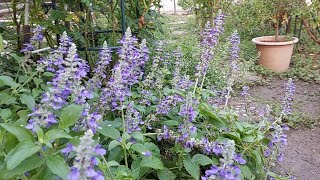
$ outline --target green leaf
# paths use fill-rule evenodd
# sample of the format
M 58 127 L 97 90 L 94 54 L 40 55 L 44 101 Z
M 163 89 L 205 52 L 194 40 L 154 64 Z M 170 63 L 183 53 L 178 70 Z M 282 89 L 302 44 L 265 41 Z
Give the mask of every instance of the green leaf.
M 132 151 L 133 150 L 140 153 L 148 151 L 148 149 L 142 144 L 138 143 L 131 146 Z
M 37 125 L 35 125 L 35 131 L 38 137 L 38 141 L 41 143 L 45 142 L 44 141 L 44 133 L 42 129 Z
M 258 174 L 263 173 L 264 170 L 263 169 L 262 161 L 260 153 L 256 150 L 253 150 L 252 153 L 255 161 L 256 169 L 256 170 Z
M 12 150 L 9 152 L 6 158 L 7 158 L 7 166 L 8 170 L 11 170 L 18 166 L 19 164 L 27 158 L 31 156 L 40 150 L 40 147 L 35 144 L 34 142 L 30 141 L 22 141 Z
M 72 104 L 63 109 L 61 115 L 60 114 L 60 119 L 59 124 L 60 122 L 60 127 L 63 129 L 67 128 L 72 125 L 73 125 L 77 122 L 81 115 L 83 110 L 83 106 Z
M 64 158 L 57 154 L 56 155 L 52 155 L 48 157 L 46 162 L 48 166 L 53 173 L 57 175 L 63 179 L 67 179 L 68 173 L 69 175 L 70 169 L 68 165 L 67 165 L 64 159 Z
M 164 168 L 164 166 L 160 159 L 159 159 L 155 157 L 151 156 L 150 158 L 145 158 L 141 161 L 140 165 L 143 167 L 148 167 L 154 169 L 160 169 L 160 170 Z
M 200 169 L 198 165 L 190 160 L 185 159 L 183 162 L 184 166 L 187 171 L 194 179 L 198 180 L 200 175 Z
M 17 112 L 17 114 L 19 117 L 19 118 L 16 122 L 16 123 L 25 124 L 25 123 L 29 118 L 28 114 L 30 114 L 29 110 L 21 110 Z
M 29 78 L 29 76 L 27 76 L 21 75 L 23 76 L 19 76 L 18 81 L 18 83 L 22 83 L 26 82 Z
M 10 109 L 6 108 L 8 109 L 0 109 L 0 117 L 4 120 L 8 120 L 10 117 L 12 113 Z
M 255 178 L 255 176 L 252 172 L 249 167 L 245 165 L 242 165 L 240 166 L 241 172 L 245 178 L 246 179 L 250 180 L 254 180 Z
M 53 77 L 54 77 L 54 74 L 51 72 L 44 72 L 42 75 L 45 77 L 50 77 L 48 78 Z
M 157 172 L 157 177 L 161 180 L 174 180 L 176 177 L 177 176 L 168 169 L 166 168 L 164 169 L 163 169 Z
M 146 113 L 146 111 L 144 107 L 145 106 L 138 105 L 134 105 L 134 108 L 138 110 L 138 111 L 142 113 Z
M 120 138 L 120 132 L 116 129 L 112 127 L 102 126 L 99 130 L 98 128 L 98 132 L 105 136 L 110 138 L 116 140 L 119 138 Z
M 12 104 L 16 104 L 17 102 L 16 103 L 16 98 L 11 96 L 12 95 L 10 95 L 6 93 L 0 93 L 0 104 L 5 104 L 9 105 Z
M 0 171 L 0 179 L 10 179 L 15 176 L 18 175 L 19 175 L 37 168 L 41 166 L 45 161 L 44 157 L 43 159 L 40 158 L 36 155 L 35 155 L 26 159 L 18 165 L 18 166 L 11 170 L 9 170 L 5 168 L 1 170 Z
M 255 141 L 255 136 L 252 136 L 248 135 L 250 136 L 245 136 L 242 140 L 245 142 L 249 142 L 250 143 Z
M 33 142 L 34 138 L 31 132 L 23 127 L 12 124 L 7 123 L 3 123 L 1 124 L 0 124 L 1 126 L 16 137 L 19 141 L 32 140 Z
M 0 34 L 0 51 L 1 53 L 4 49 L 3 38 L 1 32 Z
M 37 86 L 41 84 L 43 81 L 41 78 L 34 77 L 33 80 L 34 82 Z
M 223 136 L 233 140 L 237 142 L 238 143 L 242 142 L 241 141 L 240 138 L 241 140 L 240 134 L 236 132 L 229 132 L 231 133 L 227 133 L 223 134 Z
M 241 132 L 243 132 L 244 129 L 240 122 L 234 122 L 236 126 L 239 130 Z
M 2 81 L 2 83 L 8 86 L 13 87 L 15 88 L 20 86 L 20 84 L 16 83 L 13 78 L 12 78 L 8 76 L 0 76 L 0 81 Z
M 208 157 L 202 154 L 197 154 L 192 157 L 192 161 L 199 165 L 205 166 L 211 164 L 215 163 Z
M 120 166 L 120 164 L 116 161 L 109 161 L 108 163 L 109 167 L 118 166 Z
M 120 142 L 116 140 L 112 140 L 109 144 L 108 149 L 110 151 L 116 147 L 122 144 Z
M 179 122 L 174 120 L 169 120 L 161 122 L 162 125 L 175 126 L 179 126 Z
M 203 114 L 209 117 L 208 118 L 208 119 L 211 124 L 219 128 L 227 127 L 227 122 L 224 120 L 218 117 L 217 115 L 206 108 L 204 107 L 200 107 L 202 108 L 199 108 L 201 114 Z
M 136 131 L 131 134 L 133 138 L 137 139 L 135 140 L 143 141 L 144 139 L 144 137 L 141 132 Z
M 35 105 L 35 101 L 33 97 L 29 95 L 22 94 L 20 97 L 20 99 L 21 103 L 27 105 L 28 108 L 32 110 L 33 109 Z
M 116 147 L 111 150 L 110 151 L 108 157 L 108 159 L 106 160 L 111 161 L 113 160 L 119 162 L 123 159 L 124 155 L 123 151 L 121 147 L 118 146 Z
M 69 135 L 69 134 L 62 130 L 56 129 L 52 129 L 45 133 L 45 138 L 44 136 L 45 141 L 49 141 L 57 139 L 65 138 L 68 139 L 72 139 L 73 137 Z

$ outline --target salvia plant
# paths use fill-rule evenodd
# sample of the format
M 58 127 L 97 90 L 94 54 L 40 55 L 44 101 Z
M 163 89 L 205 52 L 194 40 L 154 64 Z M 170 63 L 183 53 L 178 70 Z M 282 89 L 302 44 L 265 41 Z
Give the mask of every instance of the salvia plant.
M 235 31 L 230 37 L 227 86 L 226 92 L 219 93 L 205 87 L 206 73 L 215 57 L 215 50 L 219 45 L 219 36 L 224 33 L 223 28 L 224 15 L 219 13 L 213 24 L 207 23 L 202 36 L 200 61 L 195 70 L 195 80 L 182 73 L 183 64 L 181 51 L 177 49 L 173 54 L 174 63 L 166 58 L 163 42 L 157 43 L 154 55 L 150 54 L 145 39 L 140 44 L 129 28 L 120 42 L 121 48 L 115 52 L 111 52 L 105 42 L 90 78 L 88 64 L 78 55 L 76 46 L 65 32 L 61 37 L 58 49 L 53 49 L 48 56 L 42 58 L 34 65 L 35 73 L 30 77 L 18 81 L 8 76 L 0 76 L 1 127 L 0 132 L 0 179 L 68 179 L 72 180 L 85 179 L 97 180 L 110 179 L 152 179 L 169 180 L 186 178 L 207 180 L 216 179 L 223 180 L 283 178 L 269 170 L 268 161 L 284 159 L 282 148 L 287 142 L 285 133 L 288 129 L 282 122 L 282 117 L 290 115 L 290 105 L 294 91 L 293 81 L 289 79 L 283 101 L 283 110 L 278 117 L 272 117 L 269 112 L 263 113 L 258 124 L 239 119 L 238 115 L 228 110 L 228 100 L 231 96 L 239 55 L 239 36 Z M 43 40 L 40 26 L 32 39 L 38 42 Z M 33 41 L 25 46 L 24 53 L 34 50 Z M 244 87 L 243 96 L 249 97 L 249 87 Z M 168 63 L 174 64 L 172 70 L 168 69 Z M 118 60 L 114 59 L 112 53 L 116 53 Z M 111 61 L 114 66 L 110 69 Z

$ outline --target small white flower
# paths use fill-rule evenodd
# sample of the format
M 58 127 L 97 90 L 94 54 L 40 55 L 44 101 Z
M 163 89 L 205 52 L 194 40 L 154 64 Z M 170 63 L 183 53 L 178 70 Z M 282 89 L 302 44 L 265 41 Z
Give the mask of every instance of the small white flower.
M 310 0 L 305 0 L 305 2 L 307 5 L 308 6 L 312 5 L 312 1 Z

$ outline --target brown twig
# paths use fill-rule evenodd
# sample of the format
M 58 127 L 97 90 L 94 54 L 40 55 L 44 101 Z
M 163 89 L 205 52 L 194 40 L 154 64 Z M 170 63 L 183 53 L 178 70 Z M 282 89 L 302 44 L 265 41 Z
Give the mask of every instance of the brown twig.
M 320 39 L 317 38 L 311 31 L 307 21 L 306 21 L 304 18 L 303 23 L 306 29 L 307 33 L 311 38 L 313 40 L 318 44 L 320 45 Z

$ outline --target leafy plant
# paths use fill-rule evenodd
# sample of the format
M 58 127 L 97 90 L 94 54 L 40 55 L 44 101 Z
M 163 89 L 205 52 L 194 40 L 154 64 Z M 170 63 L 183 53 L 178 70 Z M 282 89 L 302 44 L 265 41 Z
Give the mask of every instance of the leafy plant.
M 279 147 L 286 140 L 284 135 L 285 127 L 281 122 L 283 115 L 289 115 L 288 110 L 294 90 L 292 81 L 288 81 L 288 92 L 285 97 L 283 111 L 274 121 L 263 120 L 258 125 L 239 120 L 237 115 L 228 109 L 228 102 L 237 75 L 240 39 L 236 31 L 225 41 L 230 41 L 228 50 L 227 95 L 221 98 L 205 86 L 206 77 L 213 59 L 215 50 L 219 47 L 218 39 L 223 33 L 222 14 L 219 14 L 213 27 L 208 23 L 202 35 L 199 60 L 196 67 L 195 80 L 182 73 L 183 62 L 179 53 L 170 59 L 165 58 L 163 44 L 158 43 L 152 55 L 144 39 L 140 44 L 129 28 L 120 42 L 121 48 L 117 51 L 119 58 L 110 72 L 108 66 L 114 59 L 106 42 L 104 45 L 91 76 L 87 75 L 89 71 L 88 64 L 78 56 L 76 46 L 66 32 L 61 35 L 59 47 L 30 67 L 35 72 L 29 77 L 14 78 L 10 76 L 0 76 L 1 115 L 0 144 L 0 179 L 52 179 L 56 178 L 67 179 L 162 179 L 207 179 L 217 177 L 224 179 L 264 179 L 279 176 L 265 169 L 263 152 L 270 151 L 274 157 L 283 158 Z M 25 47 L 30 47 L 43 39 L 33 37 L 31 44 L 25 44 Z M 24 48 L 27 61 L 31 50 Z M 147 63 L 150 68 L 145 70 Z M 169 69 L 171 63 L 173 71 Z

